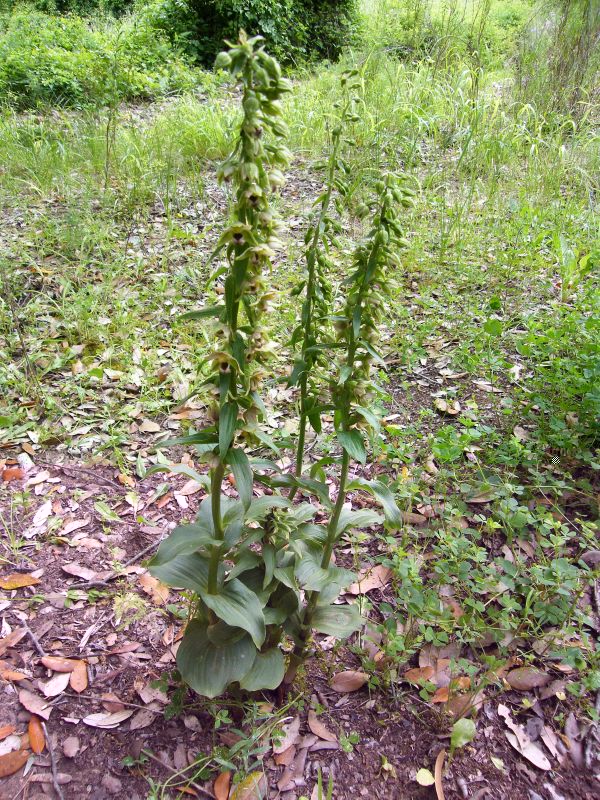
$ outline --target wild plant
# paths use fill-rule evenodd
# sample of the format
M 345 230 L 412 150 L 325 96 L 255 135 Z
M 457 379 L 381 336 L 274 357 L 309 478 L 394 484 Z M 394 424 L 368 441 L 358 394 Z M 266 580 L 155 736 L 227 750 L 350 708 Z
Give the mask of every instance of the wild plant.
M 397 250 L 406 244 L 398 215 L 398 208 L 411 205 L 414 192 L 401 177 L 390 174 L 375 182 L 372 197 L 357 210 L 360 215 L 371 219 L 371 226 L 365 238 L 354 250 L 351 274 L 345 280 L 345 303 L 334 317 L 337 340 L 334 351 L 340 354 L 329 387 L 330 402 L 328 407 L 333 413 L 336 436 L 342 452 L 336 502 L 332 508 L 323 543 L 318 553 L 306 553 L 321 573 L 307 594 L 288 675 L 293 675 L 294 669 L 304 658 L 312 629 L 322 630 L 325 623 L 332 629 L 337 627 L 337 635 L 346 637 L 360 627 L 361 619 L 356 606 L 343 606 L 330 604 L 344 586 L 339 584 L 339 568 L 332 566 L 331 560 L 336 545 L 348 529 L 383 523 L 383 517 L 370 510 L 353 511 L 346 506 L 347 494 L 351 489 L 365 489 L 375 495 L 383 505 L 387 524 L 399 527 L 400 515 L 390 490 L 380 482 L 361 479 L 348 480 L 351 462 L 366 463 L 367 453 L 364 431 L 379 431 L 379 420 L 369 407 L 377 393 L 371 375 L 372 362 L 383 360 L 376 349 L 385 304 L 391 288 L 388 271 L 391 266 L 399 266 Z
M 351 459 L 366 462 L 366 450 L 360 429 L 377 425 L 377 418 L 366 408 L 372 390 L 370 364 L 377 356 L 374 345 L 388 286 L 387 267 L 393 263 L 402 232 L 397 219 L 397 207 L 410 201 L 403 183 L 391 175 L 376 183 L 372 200 L 360 210 L 373 219 L 370 231 L 355 253 L 352 273 L 346 280 L 346 302 L 334 318 L 339 340 L 319 341 L 319 315 L 325 308 L 323 262 L 320 246 L 323 229 L 334 229 L 327 213 L 335 179 L 331 178 L 308 252 L 307 262 L 311 284 L 309 311 L 315 321 L 303 351 L 314 368 L 313 349 L 325 348 L 341 355 L 336 377 L 329 387 L 329 397 L 313 412 L 334 411 L 337 437 L 343 452 L 337 499 L 332 504 L 326 483 L 300 475 L 261 474 L 278 469 L 271 461 L 247 456 L 246 448 L 266 441 L 258 423 L 265 410 L 259 395 L 274 348 L 264 324 L 264 316 L 276 294 L 267 284 L 266 275 L 279 242 L 277 222 L 269 206 L 270 193 L 284 182 L 282 168 L 289 161 L 279 99 L 289 88 L 276 61 L 266 54 L 259 38 L 242 37 L 218 58 L 218 65 L 229 70 L 241 86 L 243 115 L 237 144 L 220 169 L 220 178 L 234 186 L 235 199 L 231 221 L 221 236 L 215 253 L 225 253 L 226 264 L 217 268 L 213 279 L 222 280 L 222 302 L 185 315 L 191 319 L 216 319 L 217 347 L 210 357 L 211 373 L 203 384 L 212 423 L 199 432 L 173 442 L 195 444 L 210 470 L 209 494 L 202 502 L 195 523 L 176 528 L 151 562 L 150 572 L 166 584 L 190 590 L 189 619 L 176 660 L 183 679 L 199 693 L 213 698 L 233 684 L 249 691 L 278 687 L 285 674 L 285 660 L 280 646 L 287 635 L 295 642 L 288 673 L 291 677 L 306 655 L 312 629 L 338 637 L 348 636 L 363 624 L 357 606 L 334 604 L 341 590 L 356 578 L 353 573 L 331 563 L 334 547 L 348 528 L 383 522 L 374 511 L 352 511 L 345 506 L 347 490 L 364 487 L 382 500 L 387 519 L 398 525 L 399 513 L 389 489 L 374 481 L 347 481 Z M 313 524 L 317 506 L 309 502 L 294 503 L 279 493 L 254 497 L 254 482 L 283 487 L 299 488 L 317 495 L 329 519 L 327 525 Z M 224 477 L 232 472 L 239 499 L 230 498 L 223 493 Z M 329 175 L 335 175 L 341 130 L 335 132 Z M 306 418 L 311 375 L 306 369 L 307 382 L 303 406 Z M 206 481 L 204 477 L 182 466 L 173 469 Z M 345 121 L 354 100 L 341 110 Z
M 348 187 L 345 177 L 351 171 L 341 152 L 348 125 L 360 119 L 356 112 L 359 101 L 356 91 L 360 86 L 357 70 L 342 73 L 341 83 L 343 101 L 334 105 L 334 117 L 332 126 L 330 151 L 326 163 L 323 190 L 315 202 L 316 213 L 305 234 L 305 274 L 292 293 L 304 296 L 299 322 L 292 336 L 291 345 L 294 349 L 300 345 L 300 352 L 294 363 L 288 386 L 299 386 L 299 427 L 295 463 L 295 476 L 302 474 L 307 425 L 308 421 L 317 435 L 321 433 L 320 393 L 323 380 L 316 372 L 328 372 L 330 365 L 323 345 L 329 338 L 332 295 L 329 274 L 333 270 L 329 250 L 341 230 L 340 222 L 331 212 L 332 203 L 339 206 L 340 197 L 346 195 Z M 294 497 L 298 487 L 294 486 L 289 499 Z
M 179 527 L 160 547 L 150 570 L 165 583 L 191 590 L 190 618 L 176 661 L 183 677 L 200 695 L 217 696 L 233 681 L 250 690 L 277 687 L 284 675 L 284 660 L 278 645 L 286 612 L 278 612 L 278 602 L 286 608 L 297 606 L 296 594 L 275 577 L 276 564 L 270 542 L 272 526 L 251 527 L 266 518 L 271 508 L 286 502 L 280 497 L 266 498 L 266 502 L 252 500 L 253 474 L 249 459 L 240 443 L 254 439 L 263 407 L 258 391 L 266 375 L 265 366 L 274 350 L 263 320 L 274 294 L 266 287 L 264 276 L 279 245 L 276 221 L 269 207 L 269 194 L 283 183 L 281 168 L 287 164 L 289 154 L 283 143 L 287 129 L 281 119 L 280 98 L 290 88 L 278 65 L 262 48 L 259 37 L 240 36 L 240 42 L 218 56 L 217 65 L 228 70 L 241 86 L 243 117 L 236 146 L 220 168 L 219 178 L 235 186 L 235 201 L 231 222 L 220 237 L 217 252 L 225 251 L 227 265 L 216 270 L 215 279 L 223 276 L 223 302 L 187 315 L 191 318 L 216 318 L 218 345 L 210 357 L 211 373 L 204 385 L 213 424 L 184 440 L 199 446 L 210 468 L 210 492 L 201 505 L 196 524 Z M 236 502 L 224 495 L 222 486 L 226 471 L 233 473 L 240 499 Z M 263 559 L 250 546 L 260 543 Z M 276 625 L 266 634 L 268 622 Z M 234 565 L 226 572 L 225 561 Z

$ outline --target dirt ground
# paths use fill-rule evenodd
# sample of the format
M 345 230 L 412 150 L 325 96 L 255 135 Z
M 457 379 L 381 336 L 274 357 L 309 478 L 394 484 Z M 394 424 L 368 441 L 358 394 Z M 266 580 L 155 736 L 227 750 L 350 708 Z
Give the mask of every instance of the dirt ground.
M 55 463 L 60 454 L 32 451 L 25 473 L 3 483 L 0 496 L 5 564 L 0 570 L 0 579 L 19 572 L 32 577 L 32 585 L 0 592 L 0 692 L 0 772 L 7 753 L 22 761 L 19 770 L 0 779 L 1 800 L 26 800 L 91 798 L 226 797 L 224 782 L 214 784 L 215 777 L 226 769 L 227 749 L 249 737 L 244 758 L 251 772 L 264 771 L 261 788 L 269 798 L 318 797 L 317 776 L 332 777 L 336 800 L 364 798 L 436 798 L 436 786 L 420 786 L 415 776 L 422 767 L 433 772 L 443 757 L 441 785 L 446 800 L 496 798 L 511 800 L 585 800 L 600 796 L 600 759 L 592 732 L 573 720 L 570 739 L 544 735 L 562 708 L 552 693 L 506 691 L 501 697 L 487 694 L 476 716 L 477 738 L 450 758 L 438 755 L 449 748 L 448 726 L 442 723 L 442 713 L 419 697 L 417 689 L 406 684 L 371 692 L 365 687 L 348 693 L 332 689 L 332 676 L 346 670 L 361 671 L 360 659 L 347 649 L 333 647 L 323 638 L 318 654 L 288 694 L 267 692 L 257 700 L 261 738 L 251 739 L 253 726 L 240 718 L 239 706 L 231 706 L 230 719 L 217 726 L 209 710 L 215 706 L 183 693 L 181 709 L 172 702 L 177 687 L 171 676 L 181 623 L 173 612 L 178 594 L 159 585 L 146 573 L 143 562 L 178 521 L 191 518 L 205 490 L 179 476 L 158 476 L 135 482 L 108 466 Z M 544 753 L 551 768 L 537 769 L 510 745 L 498 707 L 501 702 L 524 724 L 530 737 Z M 272 731 L 287 725 L 284 752 L 273 753 Z M 84 661 L 83 672 L 58 672 L 56 658 L 68 659 L 67 668 Z M 174 788 L 152 791 L 170 778 L 187 787 L 183 795 Z M 46 727 L 40 748 L 32 712 Z M 4 453 L 4 469 L 21 468 L 10 460 L 16 453 Z M 256 796 L 240 788 L 229 797 L 241 800 Z M 25 505 L 14 497 L 27 488 Z M 162 677 L 165 684 L 158 689 L 150 684 Z M 319 711 L 317 730 L 311 708 Z

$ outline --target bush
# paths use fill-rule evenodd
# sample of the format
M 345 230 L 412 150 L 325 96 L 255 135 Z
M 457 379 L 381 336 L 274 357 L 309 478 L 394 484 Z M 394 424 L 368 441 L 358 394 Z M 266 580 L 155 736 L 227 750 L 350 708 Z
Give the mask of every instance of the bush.
M 569 112 L 581 117 L 597 101 L 600 73 L 600 4 L 595 0 L 547 0 L 540 8 L 538 13 L 524 32 L 519 44 L 516 66 L 517 89 L 522 99 L 534 97 L 538 108 L 559 112 Z
M 119 16 L 130 10 L 133 5 L 133 0 L 28 0 L 28 6 L 35 10 L 48 14 L 68 14 L 87 15 L 99 12 Z M 15 10 L 19 4 L 13 0 L 0 0 L 0 7 L 4 10 L 11 12 Z
M 159 96 L 171 91 L 191 88 L 195 79 L 189 67 L 174 53 L 168 40 L 154 31 L 129 19 L 102 30 L 93 29 L 81 19 L 73 16 L 55 17 L 38 12 L 22 10 L 8 18 L 5 31 L 0 35 L 0 98 L 19 108 L 33 107 L 46 103 L 67 106 L 99 105 L 112 101 L 115 93 L 119 99 L 150 98 Z
M 139 12 L 149 25 L 169 36 L 176 45 L 182 47 L 201 64 L 211 66 L 225 39 L 236 40 L 240 28 L 264 36 L 270 50 L 280 59 L 286 62 L 307 58 L 323 58 L 336 59 L 344 46 L 352 40 L 356 18 L 356 0 L 245 0 L 156 0 L 149 4 L 138 1 Z
M 421 58 L 429 55 L 437 64 L 462 66 L 465 60 L 470 58 L 476 66 L 501 67 L 509 57 L 531 11 L 530 0 L 505 0 L 501 3 L 492 4 L 489 0 L 477 0 L 468 6 L 461 0 L 450 0 L 442 5 L 434 0 L 373 0 L 372 5 L 366 7 L 367 17 L 365 26 L 369 45 L 376 48 L 386 48 L 405 58 Z

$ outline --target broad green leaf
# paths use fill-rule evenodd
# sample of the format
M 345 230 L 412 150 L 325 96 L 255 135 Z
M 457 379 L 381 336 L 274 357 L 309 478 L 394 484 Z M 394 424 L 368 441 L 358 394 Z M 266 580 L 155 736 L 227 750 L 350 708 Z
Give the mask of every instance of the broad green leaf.
M 260 521 L 274 508 L 285 508 L 291 505 L 288 499 L 280 495 L 263 495 L 263 496 L 252 500 L 246 516 L 246 521 Z
M 226 306 L 222 305 L 216 305 L 218 306 L 204 307 L 190 312 L 186 312 L 178 318 L 184 320 L 192 320 L 219 316 Z
M 233 580 L 238 576 L 261 565 L 262 561 L 258 553 L 256 553 L 250 550 L 243 550 L 239 556 L 238 556 L 235 564 L 227 576 L 227 581 Z
M 330 584 L 334 584 L 339 587 L 347 585 L 353 581 L 355 576 L 351 571 L 331 565 L 326 570 L 321 567 L 319 554 L 308 552 L 300 559 L 295 571 L 296 577 L 300 585 L 305 589 L 313 591 L 322 591 Z
M 503 326 L 501 320 L 494 318 L 489 318 L 484 324 L 483 328 L 485 332 L 492 336 L 500 336 L 503 331 Z
M 270 471 L 280 473 L 282 468 L 278 466 L 276 462 L 268 459 L 256 457 L 250 457 L 250 463 L 251 467 L 256 470 Z
M 287 387 L 291 387 L 297 385 L 301 376 L 306 370 L 307 366 L 305 361 L 300 358 L 294 362 L 294 366 L 292 371 L 288 379 Z
M 264 653 L 258 653 L 250 670 L 240 682 L 241 688 L 250 691 L 256 691 L 264 689 L 276 689 L 282 682 L 285 672 L 285 660 L 279 648 L 273 648 Z
M 252 499 L 253 479 L 253 474 L 246 453 L 240 448 L 231 448 L 227 454 L 227 460 L 232 469 L 240 499 L 245 509 L 249 508 Z
M 351 458 L 358 461 L 362 464 L 366 464 L 367 455 L 363 439 L 358 430 L 351 430 L 349 431 L 337 430 L 336 435 L 341 445 Z
M 207 558 L 195 553 L 181 554 L 164 563 L 155 563 L 153 559 L 149 565 L 149 570 L 152 575 L 168 586 L 172 587 L 189 589 L 201 594 L 206 593 L 208 577 L 209 563 Z
M 461 748 L 472 741 L 476 735 L 476 726 L 472 719 L 463 718 L 454 723 L 451 732 L 451 749 Z
M 192 479 L 208 488 L 210 485 L 210 479 L 208 475 L 199 473 L 195 470 L 183 464 L 176 464 L 168 465 L 158 464 L 151 467 L 145 472 L 147 476 L 160 472 L 166 472 L 183 475 Z
M 386 363 L 383 357 L 374 349 L 370 343 L 363 339 L 360 339 L 360 346 L 364 348 L 373 358 L 376 362 L 386 367 Z
M 177 666 L 183 678 L 192 689 L 202 696 L 213 698 L 223 693 L 229 683 L 242 680 L 251 669 L 256 655 L 256 649 L 249 636 L 245 635 L 238 641 L 217 645 L 209 640 L 206 627 L 201 621 L 192 620 L 188 625 L 177 653 Z
M 192 553 L 205 546 L 215 544 L 216 540 L 213 538 L 212 531 L 204 526 L 196 524 L 190 524 L 176 527 L 172 532 L 160 545 L 156 554 L 150 562 L 151 566 L 156 566 L 164 564 L 178 556 Z
M 218 439 L 215 427 L 211 427 L 201 431 L 181 437 L 165 440 L 160 442 L 160 447 L 167 447 L 180 445 L 197 444 L 217 444 Z
M 238 410 L 238 406 L 236 402 L 231 401 L 224 404 L 220 410 L 219 421 L 219 450 L 221 458 L 225 457 L 231 444 L 237 424 Z
M 313 628 L 322 633 L 342 638 L 346 638 L 360 628 L 364 621 L 356 605 L 328 605 L 326 606 L 318 606 L 312 619 L 311 624 Z
M 120 522 L 121 520 L 118 514 L 109 507 L 106 502 L 102 501 L 98 501 L 94 504 L 94 508 L 99 515 L 106 521 L 113 522 Z
M 241 628 L 250 634 L 257 648 L 261 647 L 265 638 L 265 625 L 261 602 L 256 594 L 237 578 L 225 583 L 219 590 L 217 594 L 201 593 L 204 603 L 222 620 L 231 626 Z
M 294 506 L 290 510 L 286 518 L 294 522 L 298 525 L 311 521 L 315 516 L 317 509 L 311 503 L 305 502 Z
M 292 478 L 292 483 L 297 485 L 299 488 L 304 489 L 316 495 L 326 507 L 331 508 L 332 504 L 329 495 L 329 487 L 323 482 L 311 478 L 305 477 L 294 478 L 291 476 L 287 476 Z
M 380 419 L 370 410 L 361 406 L 354 406 L 353 410 L 360 414 L 371 426 L 375 432 L 380 432 Z
M 240 501 L 222 494 L 221 499 L 222 520 L 225 525 L 229 524 L 235 520 L 239 520 L 244 518 L 244 509 L 243 505 Z
M 243 637 L 248 635 L 245 631 L 239 628 L 231 627 L 221 620 L 220 619 L 217 623 L 207 626 L 207 635 L 211 643 L 221 646 L 221 645 L 234 643 Z
M 358 489 L 363 489 L 369 492 L 378 499 L 382 506 L 387 526 L 393 529 L 400 529 L 403 523 L 401 514 L 390 489 L 384 484 L 375 480 L 369 480 L 358 478 L 348 484 L 347 489 L 350 491 Z
M 383 523 L 383 517 L 375 512 L 367 509 L 363 509 L 355 511 L 343 507 L 336 530 L 336 535 L 340 535 L 348 528 L 362 528 Z

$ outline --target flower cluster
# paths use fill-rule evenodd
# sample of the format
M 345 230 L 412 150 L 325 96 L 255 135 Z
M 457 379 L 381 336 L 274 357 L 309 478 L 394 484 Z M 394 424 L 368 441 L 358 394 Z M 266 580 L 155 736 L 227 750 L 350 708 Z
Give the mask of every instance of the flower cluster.
M 344 354 L 344 362 L 340 365 L 337 383 L 332 384 L 332 398 L 334 408 L 349 410 L 351 406 L 368 406 L 373 396 L 373 387 L 371 379 L 371 367 L 374 360 L 379 358 L 375 348 L 379 339 L 379 333 L 391 291 L 389 272 L 390 266 L 400 266 L 398 251 L 406 245 L 398 214 L 399 207 L 412 205 L 413 190 L 406 186 L 403 178 L 393 174 L 388 174 L 374 184 L 374 197 L 367 203 L 363 203 L 357 210 L 357 214 L 362 217 L 371 216 L 372 222 L 370 230 L 354 252 L 352 273 L 344 282 L 346 287 L 344 308 L 335 316 L 335 325 L 338 341 Z
M 264 365 L 273 353 L 274 346 L 263 323 L 264 314 L 269 311 L 274 294 L 265 284 L 264 278 L 281 243 L 278 237 L 278 224 L 269 207 L 269 195 L 284 184 L 282 169 L 288 162 L 290 153 L 283 143 L 287 133 L 286 125 L 281 119 L 280 97 L 292 87 L 283 76 L 278 63 L 263 50 L 260 37 L 248 38 L 242 32 L 239 42 L 218 56 L 217 67 L 226 68 L 243 87 L 242 108 L 244 114 L 237 145 L 219 169 L 219 179 L 234 185 L 236 194 L 231 223 L 220 237 L 218 251 L 225 250 L 229 266 L 223 289 L 224 305 L 220 310 L 216 349 L 211 357 L 213 372 L 208 382 L 212 396 L 211 413 L 216 420 L 226 397 L 234 398 L 238 406 L 241 428 L 247 435 L 253 431 L 260 416 L 261 404 L 256 392 L 265 376 Z

